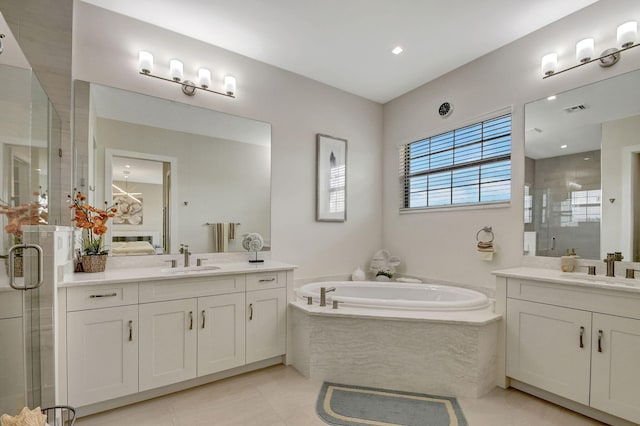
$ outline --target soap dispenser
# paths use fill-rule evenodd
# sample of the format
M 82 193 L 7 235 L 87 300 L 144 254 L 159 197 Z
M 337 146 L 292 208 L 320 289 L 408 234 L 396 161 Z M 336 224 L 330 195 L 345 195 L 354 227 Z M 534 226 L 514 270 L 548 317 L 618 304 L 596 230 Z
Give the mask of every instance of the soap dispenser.
M 564 272 L 573 272 L 575 268 L 576 264 L 577 256 L 574 248 L 570 249 L 572 250 L 567 249 L 565 255 L 560 257 L 561 269 Z

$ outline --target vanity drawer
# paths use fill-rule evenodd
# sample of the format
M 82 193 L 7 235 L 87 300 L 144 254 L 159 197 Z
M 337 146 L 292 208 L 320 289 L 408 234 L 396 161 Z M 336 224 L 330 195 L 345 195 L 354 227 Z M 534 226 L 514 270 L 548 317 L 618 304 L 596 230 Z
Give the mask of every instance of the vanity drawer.
M 507 278 L 507 298 L 517 299 L 589 311 L 640 319 L 640 293 L 632 293 L 613 289 L 594 288 L 523 279 L 515 278 Z
M 287 283 L 286 271 L 277 271 L 275 272 L 255 273 L 247 274 L 247 291 L 286 287 Z
M 141 303 L 153 302 L 222 294 L 236 293 L 245 291 L 245 274 L 239 274 L 237 275 L 227 275 L 212 277 L 185 278 L 144 282 L 140 284 L 139 294 Z
M 74 311 L 127 305 L 138 304 L 138 283 L 122 283 L 120 284 L 109 284 L 67 288 L 67 311 Z

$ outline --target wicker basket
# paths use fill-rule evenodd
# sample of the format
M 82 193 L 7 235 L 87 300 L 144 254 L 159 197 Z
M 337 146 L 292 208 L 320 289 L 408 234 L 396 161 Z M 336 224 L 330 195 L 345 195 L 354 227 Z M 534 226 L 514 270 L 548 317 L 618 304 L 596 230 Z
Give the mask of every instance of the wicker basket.
M 81 260 L 82 266 L 84 272 L 103 272 L 105 269 L 108 255 L 83 255 Z

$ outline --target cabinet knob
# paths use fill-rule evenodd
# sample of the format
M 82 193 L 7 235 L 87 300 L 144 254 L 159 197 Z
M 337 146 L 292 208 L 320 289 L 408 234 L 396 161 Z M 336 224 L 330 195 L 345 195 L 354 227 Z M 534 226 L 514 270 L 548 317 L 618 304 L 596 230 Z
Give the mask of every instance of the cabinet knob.
M 585 334 L 585 329 L 582 325 L 580 328 L 579 339 L 579 346 L 580 348 L 584 348 L 583 340 L 584 332 Z
M 190 311 L 189 314 L 189 330 L 192 330 L 193 328 L 193 311 Z
M 206 314 L 205 310 L 202 310 L 201 314 L 202 316 L 202 329 L 206 328 L 205 327 L 206 317 L 205 313 Z
M 133 321 L 131 320 L 128 321 L 129 332 L 129 336 L 128 340 L 131 341 L 132 341 L 133 323 Z
M 252 320 L 253 316 L 253 305 L 252 302 L 249 306 L 249 310 L 250 312 L 249 316 L 249 320 Z

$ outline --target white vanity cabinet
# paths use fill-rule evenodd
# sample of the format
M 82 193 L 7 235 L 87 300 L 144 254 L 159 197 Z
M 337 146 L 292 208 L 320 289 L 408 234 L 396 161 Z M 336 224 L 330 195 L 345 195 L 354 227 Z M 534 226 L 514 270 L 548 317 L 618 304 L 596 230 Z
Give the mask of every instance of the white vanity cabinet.
M 640 424 L 640 304 L 640 292 L 625 292 L 606 289 L 564 285 L 554 282 L 548 282 L 517 278 L 506 278 L 506 376 L 539 389 L 611 415 Z
M 589 401 L 590 377 L 589 373 L 591 353 L 590 343 L 591 327 L 591 313 L 584 311 L 513 299 L 507 301 L 507 375 L 511 377 L 569 399 L 588 405 Z
M 240 293 L 205 297 L 198 298 L 198 344 L 197 355 L 198 361 L 197 372 L 198 376 L 210 374 L 240 366 L 245 364 L 245 294 Z
M 591 406 L 602 411 L 608 412 L 640 424 L 640 320 L 593 313 L 592 341 Z
M 73 404 L 79 406 L 122 396 L 138 391 L 138 304 L 103 308 L 95 308 L 92 303 L 99 305 L 117 296 L 112 296 L 117 290 L 108 287 L 90 290 L 87 295 L 95 297 L 80 306 L 69 304 L 70 309 L 84 308 L 85 309 L 68 312 L 66 318 L 68 380 L 68 400 Z M 71 299 L 84 290 L 74 289 Z M 137 300 L 137 288 L 135 294 Z
M 286 350 L 286 288 L 273 288 L 275 289 L 258 290 L 246 293 L 247 314 L 246 331 L 246 359 L 248 363 L 284 354 Z
M 196 322 L 197 308 L 197 299 L 182 299 L 162 302 L 140 304 L 139 309 L 140 330 L 139 361 L 139 390 L 142 391 L 190 379 L 196 377 L 197 359 L 197 326 Z
M 85 414 L 205 383 L 218 378 L 281 362 L 286 350 L 287 283 L 291 281 L 293 271 L 289 268 L 275 271 L 213 275 L 192 275 L 167 279 L 155 279 L 115 284 L 76 286 L 66 288 L 65 337 L 68 404 L 80 407 L 105 402 L 94 407 L 87 407 Z

